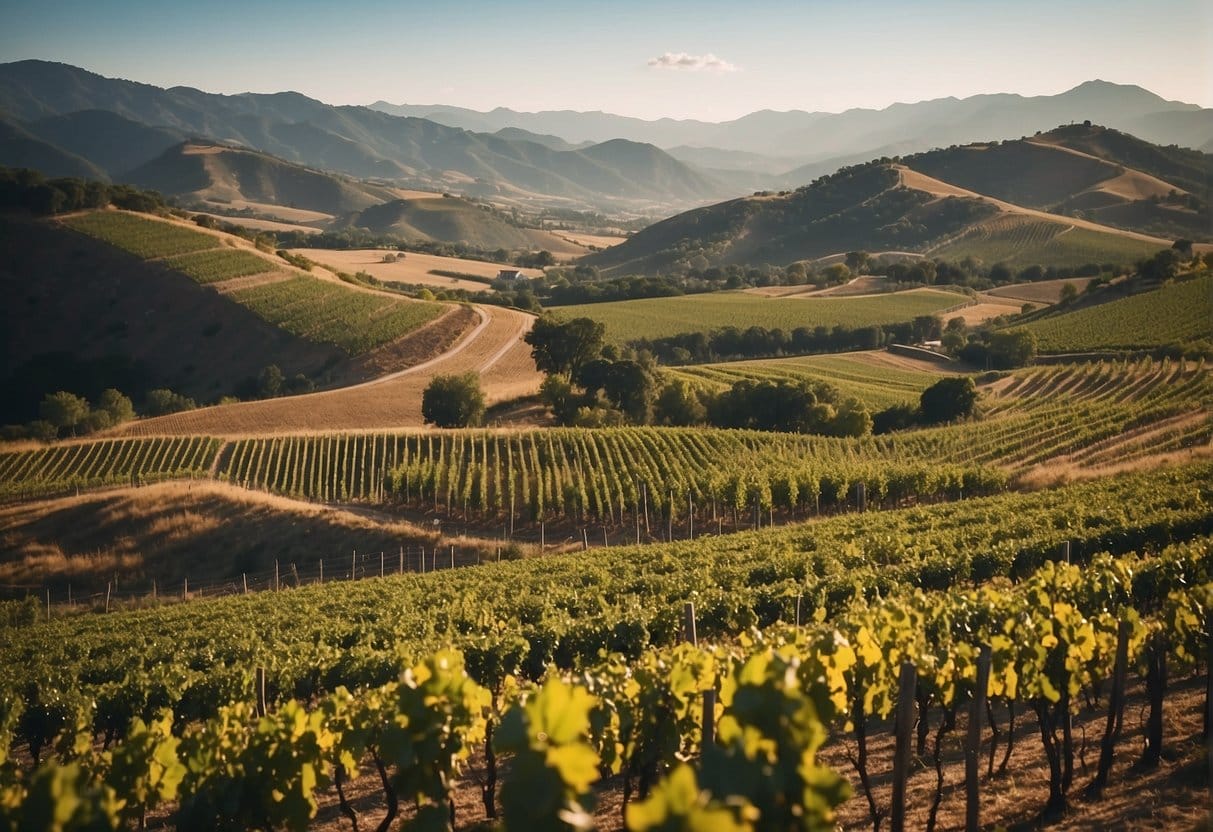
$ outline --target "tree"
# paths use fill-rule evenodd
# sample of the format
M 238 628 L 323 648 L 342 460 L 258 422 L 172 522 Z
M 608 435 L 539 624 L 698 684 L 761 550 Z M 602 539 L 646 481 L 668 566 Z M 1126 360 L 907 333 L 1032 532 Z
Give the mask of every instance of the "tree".
M 97 409 L 107 414 L 110 424 L 116 425 L 136 418 L 132 400 L 115 388 L 108 388 L 102 392 L 98 400 Z
M 144 410 L 147 415 L 152 416 L 164 415 L 193 409 L 197 406 L 193 399 L 189 398 L 165 388 L 159 388 L 149 392 L 146 397 Z
M 551 409 L 558 423 L 565 425 L 571 424 L 579 405 L 579 398 L 574 392 L 571 384 L 562 376 L 553 374 L 546 376 L 540 387 L 539 395 L 542 402 Z
M 654 422 L 661 424 L 675 426 L 688 426 L 702 423 L 706 417 L 706 410 L 693 389 L 685 380 L 678 379 L 664 385 L 656 400 L 655 405 Z
M 855 274 L 862 274 L 868 265 L 871 256 L 866 251 L 852 251 L 845 254 L 845 264 L 850 271 Z
M 1060 296 L 1060 303 L 1064 305 L 1074 301 L 1078 295 L 1077 287 L 1072 283 L 1067 282 L 1061 287 Z
M 270 398 L 280 396 L 283 390 L 284 376 L 281 370 L 277 365 L 272 364 L 264 367 L 258 375 L 258 393 L 263 398 Z
M 470 372 L 459 375 L 437 375 L 424 390 L 422 398 L 422 415 L 426 422 L 445 428 L 474 426 L 482 423 L 485 412 L 485 401 L 477 373 Z
M 1027 365 L 1035 358 L 1037 346 L 1035 334 L 1026 329 L 1019 328 L 996 332 L 991 335 L 989 347 L 989 357 L 991 365 L 997 369 L 1010 369 Z
M 603 390 L 608 400 L 628 417 L 632 424 L 647 424 L 650 420 L 650 410 L 653 398 L 651 377 L 642 365 L 636 361 L 624 360 L 611 363 L 608 369 Z
M 923 422 L 930 424 L 946 422 L 971 415 L 978 394 L 972 378 L 965 376 L 943 378 L 924 390 L 920 397 L 920 410 Z
M 50 423 L 59 431 L 66 429 L 71 430 L 74 436 L 77 427 L 88 417 L 90 410 L 88 403 L 84 398 L 66 391 L 59 391 L 52 394 L 47 394 L 40 405 L 40 414 L 43 420 Z
M 1173 244 L 1172 249 L 1178 253 L 1185 260 L 1191 260 L 1193 257 L 1193 241 L 1189 239 L 1178 239 Z
M 605 331 L 604 325 L 589 318 L 577 318 L 564 323 L 549 315 L 542 315 L 523 339 L 532 346 L 532 355 L 539 370 L 546 373 L 575 374 L 581 366 L 598 357 L 602 349 Z

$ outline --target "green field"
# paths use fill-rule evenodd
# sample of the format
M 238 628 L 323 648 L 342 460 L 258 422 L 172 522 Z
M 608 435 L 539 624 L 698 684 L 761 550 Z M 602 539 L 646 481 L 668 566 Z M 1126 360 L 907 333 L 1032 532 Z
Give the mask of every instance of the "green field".
M 1044 352 L 1077 352 L 1090 350 L 1146 348 L 1213 337 L 1213 275 L 1207 274 L 1192 280 L 1168 285 L 1156 290 L 1068 313 L 1044 318 L 1028 324 L 1027 328 L 1037 336 L 1040 350 Z
M 976 226 L 958 238 L 930 252 L 931 256 L 954 260 L 972 256 L 990 264 L 1002 262 L 1017 268 L 1036 264 L 1074 267 L 1090 263 L 1132 263 L 1158 252 L 1159 246 L 1124 236 L 1067 226 L 1062 223 L 1018 215 L 1004 215 Z
M 267 321 L 291 333 L 313 341 L 332 344 L 352 355 L 361 354 L 404 335 L 440 316 L 448 307 L 442 304 L 424 302 L 349 289 L 341 285 L 313 278 L 299 276 L 287 280 L 234 291 L 229 296 Z
M 943 371 L 916 370 L 878 365 L 861 355 L 841 354 L 731 362 L 684 367 L 667 371 L 671 377 L 684 379 L 696 387 L 706 387 L 717 391 L 722 390 L 743 379 L 778 381 L 804 379 L 827 383 L 839 388 L 845 396 L 858 398 L 874 410 L 881 410 L 896 404 L 917 402 L 921 392 L 940 378 Z
M 220 248 L 176 256 L 164 260 L 165 264 L 188 275 L 200 284 L 207 284 L 244 276 L 258 274 L 275 270 L 273 264 L 249 251 L 240 249 Z
M 150 259 L 204 250 L 218 247 L 221 243 L 215 236 L 133 214 L 113 211 L 97 211 L 66 218 L 62 221 L 71 228 L 127 251 L 144 259 Z
M 621 345 L 636 339 L 653 339 L 689 332 L 708 332 L 727 327 L 747 328 L 753 326 L 791 331 L 799 327 L 815 328 L 819 326 L 857 328 L 908 321 L 917 316 L 937 313 L 968 301 L 963 295 L 935 290 L 919 289 L 906 292 L 868 297 L 769 298 L 742 292 L 721 292 L 674 297 L 587 304 L 560 307 L 556 312 L 563 319 L 586 317 L 605 323 L 607 341 Z

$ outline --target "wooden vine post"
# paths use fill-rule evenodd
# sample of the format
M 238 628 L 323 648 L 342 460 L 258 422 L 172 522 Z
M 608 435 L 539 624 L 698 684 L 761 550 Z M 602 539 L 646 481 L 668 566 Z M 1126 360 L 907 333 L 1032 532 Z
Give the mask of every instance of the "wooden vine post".
M 891 814 L 891 832 L 906 832 L 906 789 L 911 761 L 912 737 L 915 720 L 915 700 L 914 696 L 917 679 L 916 669 L 912 662 L 906 661 L 901 665 L 895 723 L 895 752 L 893 770 Z
M 979 812 L 979 758 L 983 717 L 986 711 L 987 693 L 991 663 L 991 652 L 989 646 L 982 646 L 977 662 L 977 675 L 972 699 L 970 705 L 965 752 L 966 824 L 966 832 L 976 832 L 980 829 Z

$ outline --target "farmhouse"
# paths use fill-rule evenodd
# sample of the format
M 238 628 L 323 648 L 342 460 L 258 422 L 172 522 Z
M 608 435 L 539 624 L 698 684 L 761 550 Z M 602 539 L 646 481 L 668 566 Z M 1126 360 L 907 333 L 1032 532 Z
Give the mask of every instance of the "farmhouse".
M 526 275 L 519 269 L 500 269 L 497 275 L 497 280 L 522 280 L 526 279 Z

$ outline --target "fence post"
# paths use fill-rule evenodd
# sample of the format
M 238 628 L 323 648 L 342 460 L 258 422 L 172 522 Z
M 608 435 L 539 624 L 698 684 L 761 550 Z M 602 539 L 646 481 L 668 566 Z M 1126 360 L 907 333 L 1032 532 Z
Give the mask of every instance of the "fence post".
M 991 661 L 991 654 L 989 646 L 982 646 L 977 662 L 977 677 L 969 712 L 968 731 L 965 749 L 966 825 L 966 832 L 976 832 L 980 829 L 979 818 L 979 757 L 982 727 L 982 719 L 985 713 Z
M 46 602 L 47 620 L 50 621 L 51 617 L 51 608 L 50 591 L 49 586 L 46 591 Z
M 382 578 L 384 577 L 384 553 L 381 549 L 380 556 L 380 573 L 379 577 Z
M 182 600 L 186 600 L 188 597 L 188 577 L 185 577 L 183 581 L 183 591 Z
M 540 541 L 541 545 L 541 551 L 545 548 L 546 544 L 545 539 L 545 525 L 544 521 L 540 521 L 540 533 L 541 537 Z
M 399 553 L 399 561 L 398 574 L 402 575 L 404 571 L 404 550 L 403 546 L 400 546 Z
M 584 526 L 582 530 L 583 544 L 583 551 L 588 551 L 588 530 Z
M 1096 776 L 1089 788 L 1090 794 L 1098 799 L 1106 785 L 1113 759 L 1114 746 L 1119 735 L 1120 715 L 1123 709 L 1128 659 L 1128 643 L 1132 627 L 1128 621 L 1121 621 L 1118 630 L 1118 636 L 1109 703 L 1108 718 L 1101 743 L 1099 763 Z
M 696 621 L 694 603 L 689 601 L 684 604 L 684 641 L 691 643 L 693 646 L 697 646 Z
M 247 573 L 242 573 L 242 578 L 243 594 L 248 595 L 247 577 Z
M 891 832 L 905 832 L 905 823 L 906 817 L 905 806 L 906 788 L 910 766 L 915 703 L 914 695 L 917 677 L 916 669 L 912 662 L 906 661 L 901 665 L 895 725 L 895 751 L 893 771 L 891 817 Z
M 274 591 L 278 592 L 280 588 L 279 564 L 277 559 L 275 559 L 274 564 Z
M 110 608 L 110 601 L 111 587 L 113 585 L 109 582 L 107 582 L 106 596 L 105 603 L 105 612 L 109 614 Z
M 323 560 L 322 557 L 319 561 L 319 580 L 320 584 L 324 584 L 324 577 Z
M 266 681 L 265 669 L 260 666 L 256 668 L 255 687 L 255 692 L 257 713 L 259 717 L 263 717 L 267 714 L 265 687 Z
M 716 693 L 715 688 L 703 691 L 702 741 L 701 748 L 714 743 L 715 735 L 715 715 Z
M 455 546 L 452 544 L 450 547 L 450 568 L 454 569 L 455 565 Z

